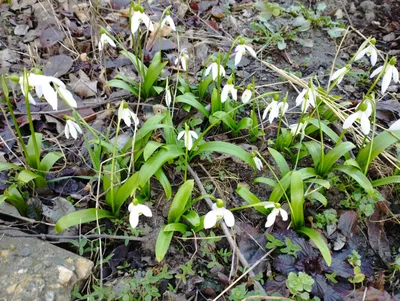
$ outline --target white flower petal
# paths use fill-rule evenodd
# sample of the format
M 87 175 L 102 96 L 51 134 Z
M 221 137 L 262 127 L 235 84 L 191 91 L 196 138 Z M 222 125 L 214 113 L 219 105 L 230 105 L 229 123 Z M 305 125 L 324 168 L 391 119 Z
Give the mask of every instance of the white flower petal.
M 68 128 L 69 132 L 74 139 L 77 139 L 78 134 L 76 129 L 74 125 L 74 122 L 71 120 L 67 120 L 66 123 L 67 126 L 68 124 Z M 68 136 L 67 138 L 69 138 Z
M 139 222 L 139 215 L 135 207 L 130 213 L 129 219 L 131 227 L 134 228 L 136 228 Z
M 363 50 L 358 53 L 358 55 L 354 58 L 354 62 L 355 61 L 359 60 L 364 57 L 367 52 L 368 48 L 364 48 Z
M 136 205 L 137 209 L 137 213 L 138 212 L 146 216 L 147 217 L 152 217 L 152 213 L 149 207 L 145 205 L 141 204 L 137 204 L 139 205 Z
M 371 47 L 371 53 L 370 57 L 371 65 L 374 66 L 375 66 L 376 62 L 377 62 L 378 54 L 376 49 L 372 46 Z
M 288 219 L 288 215 L 287 211 L 281 208 L 280 207 L 279 211 L 283 221 L 287 221 Z
M 207 77 L 210 73 L 211 69 L 213 68 L 213 64 L 212 64 L 208 66 L 205 72 L 205 76 Z
M 241 97 L 243 103 L 245 104 L 249 102 L 251 98 L 252 94 L 251 90 L 247 89 L 246 89 L 242 95 L 242 99 Z
M 67 123 L 65 125 L 65 129 L 64 130 L 66 138 L 69 139 L 70 136 L 69 131 L 69 125 L 67 120 Z
M 72 122 L 74 127 L 77 131 L 77 133 L 78 131 L 81 135 L 83 132 L 81 128 L 77 123 L 73 122 Z
M 62 95 L 64 99 L 70 106 L 75 108 L 77 107 L 77 103 L 73 96 L 71 92 L 66 89 L 62 87 L 59 87 L 60 94 Z
M 235 65 L 238 65 L 240 62 L 242 58 L 243 53 L 242 51 L 238 51 L 237 49 L 239 46 L 236 47 L 235 61 Z
M 204 218 L 204 228 L 207 229 L 214 227 L 217 221 L 217 214 L 215 210 L 212 210 L 206 214 Z
M 400 120 L 398 120 L 392 124 L 389 128 L 389 130 L 393 131 L 396 130 L 400 130 Z
M 52 106 L 53 110 L 57 110 L 58 105 L 57 92 L 51 87 L 49 83 L 47 83 L 40 87 L 42 87 L 43 94 L 47 102 Z
M 256 157 L 253 157 L 253 160 L 255 164 L 257 169 L 260 171 L 263 169 L 263 164 L 260 158 Z
M 231 91 L 232 99 L 236 101 L 237 101 L 237 89 L 233 88 Z
M 138 12 L 135 11 L 132 16 L 131 21 L 131 33 L 134 35 L 138 30 L 140 25 L 139 14 L 141 14 L 142 13 Z
M 366 114 L 362 114 L 360 120 L 361 125 L 361 129 L 364 135 L 368 135 L 370 131 L 370 121 L 367 115 Z
M 400 82 L 399 81 L 399 72 L 395 66 L 393 66 L 392 75 L 393 81 L 396 83 Z
M 307 93 L 307 89 L 303 89 L 301 93 L 299 93 L 297 97 L 295 103 L 296 101 L 296 106 L 298 106 L 304 102 L 305 98 L 305 94 Z
M 245 45 L 245 49 L 248 51 L 251 56 L 255 57 L 257 56 L 255 51 L 254 51 L 252 47 Z
M 194 131 L 189 131 L 189 133 L 194 139 L 198 139 L 198 134 Z
M 279 210 L 275 208 L 274 208 L 271 213 L 267 216 L 267 221 L 265 225 L 266 229 L 267 228 L 273 225 L 275 222 L 277 214 L 277 212 L 280 212 L 276 210 Z
M 224 220 L 227 226 L 229 227 L 233 227 L 235 223 L 235 219 L 233 214 L 230 210 L 226 209 L 224 211 Z
M 228 96 L 228 92 L 227 85 L 225 85 L 221 93 L 221 103 L 223 103 L 227 100 Z
M 390 67 L 392 66 L 388 66 L 383 76 L 381 87 L 381 93 L 384 94 L 389 86 L 392 79 L 392 69 Z
M 353 124 L 357 119 L 358 117 L 359 119 L 359 115 L 358 112 L 356 112 L 348 116 L 345 120 L 343 124 L 343 129 L 348 129 L 353 126 Z
M 131 202 L 128 206 L 128 211 L 131 212 L 135 207 L 133 203 Z
M 340 69 L 333 73 L 331 77 L 331 81 L 333 81 L 341 76 L 343 72 L 343 68 Z
M 378 68 L 374 70 L 370 76 L 370 78 L 372 78 L 379 74 L 383 69 L 383 66 L 382 66 L 378 67 Z

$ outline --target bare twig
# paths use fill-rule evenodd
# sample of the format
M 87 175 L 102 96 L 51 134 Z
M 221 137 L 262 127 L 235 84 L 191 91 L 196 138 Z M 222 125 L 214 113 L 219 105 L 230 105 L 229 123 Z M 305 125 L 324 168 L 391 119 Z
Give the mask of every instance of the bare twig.
M 246 259 L 240 251 L 231 235 L 229 230 L 225 223 L 221 223 L 221 227 L 233 251 L 237 250 L 237 254 L 240 262 L 243 266 L 243 267 L 247 268 L 250 266 Z M 255 279 L 255 275 L 252 269 L 268 256 L 275 249 L 272 249 L 258 261 L 247 271 L 243 274 L 235 281 L 214 300 L 216 300 L 226 292 L 230 287 L 247 274 L 249 273 L 250 276 L 253 277 L 254 285 L 261 291 L 265 293 L 265 291 L 261 284 Z M 196 183 L 199 189 L 202 194 L 207 194 L 204 187 L 197 174 L 189 165 L 188 170 L 191 175 Z M 213 203 L 209 198 L 205 198 L 205 201 L 211 210 Z

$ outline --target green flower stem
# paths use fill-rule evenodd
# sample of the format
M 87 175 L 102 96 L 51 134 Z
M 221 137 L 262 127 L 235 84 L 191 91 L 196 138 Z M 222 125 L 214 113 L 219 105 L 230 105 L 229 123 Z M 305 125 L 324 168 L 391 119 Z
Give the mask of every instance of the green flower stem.
M 9 98 L 9 93 L 7 84 L 4 75 L 2 75 L 1 78 L 3 94 L 4 94 L 8 109 L 12 118 L 15 130 L 16 130 L 18 138 L 20 142 L 21 147 L 26 159 L 28 156 L 28 154 L 25 143 L 24 143 L 22 135 L 16 118 L 13 112 L 14 112 L 11 102 Z
M 220 122 L 221 122 L 220 120 L 216 120 L 207 127 L 200 135 L 198 139 L 196 139 L 193 145 L 192 149 L 195 149 L 198 144 L 210 130 Z M 280 92 L 267 92 L 252 99 L 251 101 L 254 101 L 267 96 L 273 95 L 278 93 Z M 243 104 L 242 102 L 242 104 L 234 108 L 228 112 L 225 113 L 228 114 L 243 107 L 248 104 Z
M 227 53 L 223 63 L 224 63 L 224 67 L 225 67 L 228 61 L 231 54 L 233 48 L 236 44 L 238 40 L 243 38 L 242 37 L 240 34 L 233 42 L 230 47 L 230 48 Z
M 35 153 L 36 166 L 32 168 L 38 169 L 40 165 L 40 152 L 36 138 L 33 122 L 30 107 L 29 98 L 29 91 L 28 74 L 26 69 L 24 67 L 23 76 L 23 86 L 25 97 L 25 104 L 27 112 L 28 119 L 30 131 L 31 131 L 31 135 L 34 147 Z
M 187 179 L 188 163 L 188 155 L 189 151 L 187 147 L 185 145 L 185 166 L 184 177 L 184 181 L 185 183 Z M 191 139 L 191 138 L 192 137 L 188 138 Z M 185 138 L 186 140 L 186 137 Z
M 115 214 L 114 208 L 115 210 L 114 197 L 114 176 L 115 166 L 115 162 L 117 147 L 118 136 L 120 129 L 120 124 L 121 120 L 119 116 L 118 115 L 117 124 L 117 125 L 113 148 L 112 158 L 111 163 L 111 183 L 110 187 L 111 203 L 112 212 Z

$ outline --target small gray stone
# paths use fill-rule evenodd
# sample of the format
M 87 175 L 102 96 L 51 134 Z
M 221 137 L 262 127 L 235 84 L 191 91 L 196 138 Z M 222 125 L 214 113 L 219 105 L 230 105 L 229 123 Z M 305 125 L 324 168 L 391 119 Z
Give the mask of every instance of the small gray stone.
M 392 41 L 396 39 L 396 36 L 394 32 L 392 32 L 382 37 L 383 41 L 388 42 Z
M 361 9 L 366 13 L 369 12 L 373 12 L 375 8 L 375 3 L 373 1 L 365 0 L 367 1 L 363 1 L 360 5 Z
M 14 30 L 14 34 L 16 35 L 23 36 L 28 32 L 29 26 L 25 24 L 19 24 L 21 25 L 17 25 Z
M 23 248 L 19 253 L 18 255 L 24 257 L 26 257 L 30 255 L 31 253 L 30 249 L 28 248 Z

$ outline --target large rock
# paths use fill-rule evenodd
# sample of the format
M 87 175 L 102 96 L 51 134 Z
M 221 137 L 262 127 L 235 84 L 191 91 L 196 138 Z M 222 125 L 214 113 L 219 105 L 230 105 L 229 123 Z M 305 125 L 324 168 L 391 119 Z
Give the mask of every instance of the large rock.
M 76 283 L 78 284 L 89 276 L 93 267 L 93 262 L 63 249 L 57 247 L 47 242 L 34 238 L 16 237 L 4 236 L 9 234 L 14 235 L 20 235 L 25 233 L 17 231 L 0 230 L 0 300 L 6 300 L 23 301 L 28 300 L 33 301 L 40 300 L 51 301 L 53 300 L 58 301 L 71 300 L 70 293 Z

